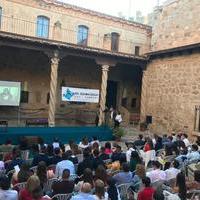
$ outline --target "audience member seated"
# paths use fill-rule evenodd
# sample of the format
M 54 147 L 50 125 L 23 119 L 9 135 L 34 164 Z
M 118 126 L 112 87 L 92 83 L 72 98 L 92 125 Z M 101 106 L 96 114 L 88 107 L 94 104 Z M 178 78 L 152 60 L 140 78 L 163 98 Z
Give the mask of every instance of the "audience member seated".
M 32 176 L 31 175 L 27 181 L 26 188 L 21 190 L 19 194 L 19 199 L 22 200 L 32 200 L 32 194 L 34 190 L 40 187 L 40 181 L 38 177 L 39 176 L 33 175 Z
M 135 174 L 132 181 L 133 183 L 133 190 L 137 192 L 141 188 L 142 184 L 142 180 L 146 175 L 145 170 L 145 166 L 140 164 L 137 164 L 136 167 Z
M 54 140 L 52 144 L 53 145 L 53 149 L 60 148 L 60 144 L 58 138 L 54 138 Z
M 58 177 L 62 177 L 62 174 L 64 169 L 69 169 L 70 171 L 71 176 L 73 174 L 75 174 L 75 167 L 72 161 L 69 160 L 69 156 L 67 152 L 66 151 L 63 155 L 63 160 L 57 163 L 56 167 L 55 176 Z
M 110 159 L 109 155 L 105 153 L 105 147 L 101 147 L 100 149 L 100 153 L 99 158 L 102 160 L 106 160 Z
M 18 200 L 18 195 L 17 191 L 10 189 L 10 182 L 8 177 L 4 175 L 1 175 L 0 178 L 0 200 Z
M 188 190 L 200 190 L 200 171 L 198 170 L 194 172 L 194 180 L 192 181 L 187 181 L 186 184 Z
M 165 181 L 166 179 L 166 175 L 164 171 L 159 168 L 161 168 L 161 164 L 157 161 L 153 161 L 152 163 L 153 169 L 152 171 L 146 173 L 147 177 L 149 177 L 152 183 L 154 183 L 158 181 Z
M 82 152 L 79 148 L 77 144 L 75 144 L 75 143 L 70 146 L 70 147 L 72 151 L 73 155 L 78 155 L 82 153 Z
M 151 188 L 151 181 L 149 177 L 146 177 L 142 179 L 142 181 L 144 185 L 144 189 L 139 192 L 138 195 L 138 200 L 153 200 L 153 197 L 155 190 L 152 186 Z
M 83 175 L 79 180 L 79 182 L 75 185 L 75 189 L 73 189 L 77 192 L 78 192 L 80 191 L 83 184 L 84 183 L 90 183 L 92 189 L 94 186 L 94 182 L 92 170 L 88 168 L 87 167 L 84 171 Z
M 96 170 L 99 165 L 101 165 L 105 166 L 104 162 L 102 162 L 104 161 L 99 158 L 99 150 L 97 149 L 96 148 L 93 152 L 93 158 L 94 156 L 93 161 L 93 169 Z
M 126 152 L 126 161 L 129 162 L 130 162 L 131 157 L 131 153 L 136 150 L 133 148 L 133 144 L 132 143 L 128 143 L 127 145 L 128 149 Z
M 40 180 L 41 187 L 43 188 L 44 186 L 47 182 L 47 180 L 52 178 L 55 177 L 54 172 L 53 174 L 53 170 L 47 170 L 46 163 L 44 161 L 40 161 L 42 162 L 39 162 L 37 169 L 37 172 L 36 173 Z
M 81 192 L 80 192 L 76 195 L 71 198 L 71 200 L 95 200 L 94 196 L 91 194 L 91 190 L 92 188 L 90 183 L 83 183 L 83 184 L 81 188 Z
M 62 161 L 62 157 L 61 153 L 60 148 L 55 148 L 54 151 L 54 156 L 53 157 L 49 159 L 49 165 L 50 165 L 54 164 L 55 166 L 58 162 Z
M 193 144 L 192 147 L 192 152 L 189 152 L 187 155 L 187 162 L 190 163 L 195 161 L 199 161 L 200 159 L 200 155 L 198 151 L 198 146 L 195 144 Z
M 13 174 L 12 183 L 14 185 L 18 183 L 27 182 L 28 178 L 32 175 L 33 175 L 30 170 L 29 164 L 25 162 L 20 166 L 20 171 L 17 173 L 15 173 Z
M 6 172 L 10 172 L 9 171 L 14 169 L 14 167 L 18 165 L 20 167 L 23 162 L 25 162 L 21 159 L 20 155 L 21 157 L 21 153 L 19 149 L 18 148 L 14 148 L 13 151 L 13 158 L 11 162 L 6 166 Z
M 100 143 L 96 136 L 93 136 L 92 140 L 90 144 L 92 147 L 94 143 L 97 143 L 99 146 Z
M 70 150 L 68 150 L 67 153 L 69 157 L 69 160 L 73 162 L 73 164 L 78 164 L 78 159 L 74 154 L 73 156 L 73 152 Z
M 182 134 L 181 138 L 187 148 L 189 146 L 190 144 L 190 143 L 188 139 L 188 135 L 186 134 Z
M 57 181 L 53 183 L 52 187 L 53 193 L 53 195 L 60 194 L 65 194 L 72 193 L 74 189 L 74 182 L 70 180 L 69 181 L 70 173 L 69 169 L 65 169 L 63 170 L 62 179 Z
M 137 151 L 133 151 L 131 154 L 130 165 L 130 170 L 131 172 L 135 171 L 137 163 L 138 164 L 142 164 L 142 160 L 139 155 Z
M 80 143 L 79 142 L 79 147 L 82 149 L 84 149 L 88 147 L 89 147 L 90 144 L 89 143 L 87 137 L 84 137 Z
M 169 139 L 167 143 L 166 142 L 164 146 L 165 148 L 165 156 L 173 155 L 173 151 L 177 152 L 176 151 L 176 146 L 173 141 L 172 143 L 173 140 L 173 137 L 171 136 L 169 136 L 168 139 Z
M 95 173 L 95 177 L 94 178 L 95 180 L 99 179 L 103 181 L 106 186 L 107 183 L 107 178 L 108 176 L 105 168 L 103 167 L 105 166 L 99 165 L 96 170 Z
M 46 150 L 45 146 L 41 146 L 40 149 L 40 150 L 39 154 L 35 155 L 32 162 L 32 166 L 36 166 L 40 163 L 38 162 L 44 161 L 48 167 L 49 161 L 48 156 L 46 154 Z
M 54 150 L 53 145 L 49 144 L 48 143 L 46 150 L 46 152 L 48 156 L 48 158 L 52 158 L 54 155 Z
M 121 146 L 117 145 L 116 148 L 113 153 L 111 157 L 112 161 L 112 162 L 119 161 L 120 161 L 120 163 L 126 162 L 126 154 L 124 153 L 122 153 Z
M 77 171 L 77 175 L 80 176 L 81 176 L 86 168 L 90 168 L 92 171 L 93 167 L 93 159 L 91 159 L 90 151 L 89 148 L 85 148 L 83 151 L 83 161 L 78 164 Z
M 39 154 L 39 146 L 37 144 L 33 144 L 31 147 L 29 155 L 29 159 L 30 157 L 31 159 L 35 157 L 35 156 Z
M 19 149 L 23 151 L 26 150 L 28 150 L 28 141 L 26 137 L 21 137 L 19 143 Z
M 31 195 L 32 199 L 33 200 L 50 200 L 52 199 L 48 196 L 47 195 L 43 196 L 43 191 L 41 187 L 40 186 L 36 188 L 32 191 Z
M 162 142 L 163 146 L 167 145 L 170 141 L 169 136 L 168 138 L 167 134 L 164 134 L 162 138 Z
M 144 152 L 150 151 L 154 149 L 152 140 L 148 137 L 144 140 L 146 140 L 146 142 L 144 146 Z
M 181 200 L 186 200 L 187 190 L 185 176 L 186 175 L 182 172 L 181 172 L 177 175 L 176 180 L 176 187 L 173 188 L 173 191 L 177 193 Z
M 112 154 L 111 143 L 110 142 L 106 142 L 105 145 L 105 154 L 109 155 Z
M 136 141 L 135 140 L 133 144 L 135 145 L 133 146 L 144 146 L 145 142 L 143 139 L 143 135 L 141 134 L 140 135 L 139 133 L 138 138 Z
M 118 185 L 125 183 L 129 183 L 132 182 L 133 178 L 133 174 L 130 172 L 130 168 L 128 163 L 123 163 L 122 166 L 123 171 L 118 173 L 115 175 L 113 177 L 116 182 L 117 186 Z
M 121 200 L 119 191 L 118 190 L 116 186 L 116 184 L 115 180 L 111 177 L 109 177 L 107 182 L 108 184 L 107 193 L 108 191 L 108 196 L 109 200 Z
M 169 162 L 168 162 L 165 164 L 169 166 L 169 168 L 167 167 L 165 167 L 164 171 L 165 169 L 166 179 L 167 181 L 170 180 L 174 179 L 178 176 L 176 175 L 181 172 L 179 169 L 179 162 L 175 160 L 174 161 L 172 164 Z
M 163 148 L 163 139 L 159 136 L 155 134 L 154 136 L 155 142 L 154 148 L 156 152 L 157 151 Z
M 108 194 L 105 190 L 105 186 L 103 181 L 99 179 L 98 178 L 95 182 L 95 192 L 94 196 L 95 200 L 108 200 Z

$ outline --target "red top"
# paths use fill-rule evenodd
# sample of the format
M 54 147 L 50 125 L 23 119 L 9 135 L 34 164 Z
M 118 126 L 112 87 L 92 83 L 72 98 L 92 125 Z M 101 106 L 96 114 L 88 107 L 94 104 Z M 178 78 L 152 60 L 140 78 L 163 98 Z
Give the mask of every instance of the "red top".
M 29 193 L 27 189 L 24 189 L 20 191 L 19 199 L 22 200 L 32 200 L 31 194 Z
M 150 144 L 146 143 L 144 147 L 144 152 L 150 151 L 151 149 Z
M 151 187 L 147 187 L 145 188 L 141 191 L 139 192 L 138 196 L 138 200 L 153 200 L 153 195 L 155 191 L 155 189 Z
M 112 150 L 107 148 L 105 150 L 105 154 L 112 154 Z

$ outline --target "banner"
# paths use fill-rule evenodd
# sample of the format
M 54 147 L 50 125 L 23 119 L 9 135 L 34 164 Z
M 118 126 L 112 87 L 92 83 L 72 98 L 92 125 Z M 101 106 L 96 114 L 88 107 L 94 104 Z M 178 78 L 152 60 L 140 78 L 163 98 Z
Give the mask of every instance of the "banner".
M 93 89 L 76 88 L 70 87 L 62 87 L 62 101 L 75 102 L 83 102 L 94 103 L 98 103 L 99 101 L 99 90 Z

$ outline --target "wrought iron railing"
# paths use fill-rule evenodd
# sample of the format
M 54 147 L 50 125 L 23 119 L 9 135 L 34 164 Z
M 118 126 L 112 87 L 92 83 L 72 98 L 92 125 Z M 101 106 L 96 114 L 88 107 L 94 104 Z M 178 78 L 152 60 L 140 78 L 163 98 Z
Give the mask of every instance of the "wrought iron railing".
M 20 35 L 51 40 L 69 43 L 70 44 L 74 44 L 78 46 L 85 46 L 93 48 L 101 49 L 109 51 L 113 51 L 123 53 L 129 54 L 133 54 L 135 53 L 134 46 L 135 45 L 134 41 L 123 40 L 119 39 L 117 47 L 117 49 L 112 49 L 112 43 L 111 34 L 107 34 L 103 35 L 99 34 L 95 34 L 89 33 L 88 36 L 87 40 L 82 42 L 78 44 L 77 38 L 78 32 L 73 30 L 62 28 L 62 24 L 58 23 L 53 24 L 55 25 L 50 25 L 44 29 L 48 29 L 48 32 L 47 37 L 42 37 L 38 36 L 37 29 L 37 23 L 33 22 L 23 19 L 21 19 L 9 16 L 2 15 L 0 21 L 0 31 L 12 33 Z

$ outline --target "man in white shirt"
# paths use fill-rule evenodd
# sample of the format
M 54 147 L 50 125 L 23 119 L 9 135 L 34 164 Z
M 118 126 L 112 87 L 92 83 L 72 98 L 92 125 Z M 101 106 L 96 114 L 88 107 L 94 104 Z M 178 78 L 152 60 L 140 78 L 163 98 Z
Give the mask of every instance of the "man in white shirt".
M 18 200 L 18 195 L 17 191 L 10 189 L 10 182 L 8 177 L 4 175 L 5 176 L 1 176 L 0 179 L 0 200 Z
M 166 179 L 166 175 L 164 171 L 160 169 L 161 165 L 158 161 L 153 161 L 153 170 L 149 172 L 146 173 L 147 176 L 151 179 L 151 183 L 154 183 L 158 181 L 163 181 L 161 180 L 165 181 Z
M 188 139 L 188 135 L 187 134 L 183 134 L 181 137 L 182 141 L 184 142 L 186 147 L 187 147 L 191 144 L 190 143 Z
M 193 144 L 192 147 L 192 152 L 189 152 L 186 157 L 187 157 L 187 160 L 189 163 L 195 161 L 199 161 L 200 159 L 200 155 L 198 151 L 198 146 L 195 144 Z
M 165 170 L 166 176 L 166 180 L 168 180 L 175 179 L 177 175 L 177 174 L 181 172 L 178 168 L 179 168 L 179 163 L 176 159 L 173 163 L 173 167 L 172 165 L 169 169 Z
M 69 156 L 68 153 L 65 152 L 63 155 L 63 161 L 57 163 L 56 168 L 56 169 L 55 173 L 56 177 L 60 177 L 61 179 L 63 172 L 64 169 L 69 169 L 70 171 L 70 175 L 75 174 L 75 167 L 73 163 L 73 161 L 72 163 L 69 159 L 68 161 Z

